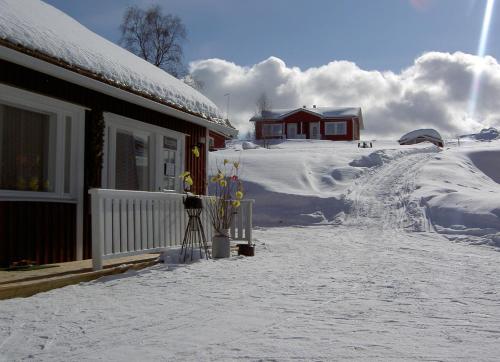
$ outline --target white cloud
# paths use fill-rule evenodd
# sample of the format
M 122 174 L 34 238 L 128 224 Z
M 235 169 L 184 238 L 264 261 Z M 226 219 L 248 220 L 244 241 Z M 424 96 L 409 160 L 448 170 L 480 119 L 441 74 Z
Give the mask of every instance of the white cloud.
M 294 67 L 288 67 L 280 58 L 272 57 L 250 67 L 245 67 L 220 59 L 209 59 L 192 62 L 190 68 L 192 76 L 204 84 L 203 92 L 225 112 L 228 99 L 223 95 L 230 92 L 230 117 L 233 124 L 244 134 L 250 126 L 249 120 L 256 111 L 256 100 L 265 91 L 274 108 L 299 107 L 303 105 L 334 106 L 362 106 L 365 123 L 365 136 L 380 137 L 396 137 L 410 130 L 426 127 L 435 128 L 445 136 L 476 131 L 485 126 L 500 127 L 500 64 L 492 57 L 481 58 L 460 52 L 452 53 L 428 52 L 417 58 L 413 65 L 399 73 L 362 70 L 355 63 L 347 61 L 333 61 L 325 65 L 304 70 Z M 471 118 L 467 112 L 473 73 L 478 70 L 482 71 L 480 92 L 475 115 Z

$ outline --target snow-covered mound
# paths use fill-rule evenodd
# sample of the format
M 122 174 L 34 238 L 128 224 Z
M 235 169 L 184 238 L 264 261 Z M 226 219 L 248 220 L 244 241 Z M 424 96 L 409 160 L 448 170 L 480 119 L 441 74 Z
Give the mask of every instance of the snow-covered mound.
M 476 143 L 470 143 L 458 148 L 451 148 L 435 157 L 423 167 L 418 178 L 419 189 L 414 193 L 415 197 L 420 198 L 422 204 L 427 210 L 427 215 L 432 222 L 436 231 L 445 234 L 454 239 L 500 246 L 500 141 L 495 141 L 488 144 Z
M 427 144 L 400 146 L 395 142 L 377 142 L 373 149 L 358 148 L 355 142 L 339 142 L 308 140 L 294 140 L 273 144 L 271 148 L 243 149 L 241 141 L 231 143 L 228 149 L 212 153 L 210 160 L 212 171 L 223 159 L 240 160 L 245 188 L 245 197 L 255 199 L 254 223 L 258 226 L 310 225 L 348 223 L 355 227 L 362 227 L 369 224 L 382 228 L 398 228 L 410 231 L 436 231 L 453 239 L 500 246 L 500 140 L 488 143 L 470 142 L 461 147 L 449 147 L 443 151 L 435 146 Z
M 210 164 L 211 172 L 215 172 L 216 164 L 226 158 L 232 160 L 240 160 L 242 165 L 241 177 L 244 181 L 246 198 L 255 199 L 254 224 L 260 226 L 303 225 L 334 223 L 339 222 L 339 217 L 350 210 L 351 201 L 345 198 L 354 180 L 371 168 L 378 167 L 400 155 L 410 153 L 429 146 L 416 145 L 410 148 L 402 148 L 395 142 L 377 142 L 373 149 L 358 148 L 356 142 L 336 142 L 316 140 L 288 140 L 273 145 L 269 148 L 246 149 L 245 142 L 234 141 L 228 145 L 228 149 L 211 153 Z
M 432 129 L 419 129 L 410 132 L 404 135 L 398 140 L 399 144 L 404 145 L 411 145 L 423 142 L 430 142 L 438 146 L 442 147 L 444 146 L 444 142 L 440 134 L 436 130 Z
M 473 137 L 477 140 L 486 141 L 497 139 L 500 138 L 500 134 L 498 130 L 494 128 L 486 128 L 488 129 L 483 129 L 477 134 Z
M 221 113 L 213 102 L 199 92 L 155 66 L 96 34 L 85 27 L 72 18 L 52 6 L 37 0 L 0 0 L 0 38 L 16 46 L 40 53 L 79 69 L 89 72 L 120 87 L 129 88 L 144 95 L 153 97 L 172 106 L 189 111 L 219 124 L 226 125 Z

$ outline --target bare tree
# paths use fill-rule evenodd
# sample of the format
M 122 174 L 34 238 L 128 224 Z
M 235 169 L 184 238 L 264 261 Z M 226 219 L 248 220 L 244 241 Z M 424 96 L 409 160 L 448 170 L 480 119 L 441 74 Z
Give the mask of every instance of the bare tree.
M 266 93 L 262 92 L 256 101 L 257 113 L 257 115 L 263 117 L 263 115 L 264 111 L 272 109 L 271 108 L 271 103 Z M 270 147 L 269 136 L 269 135 L 263 133 L 263 128 L 261 131 L 262 133 L 263 147 L 268 148 Z M 255 127 L 257 127 L 257 122 L 254 122 Z M 254 129 L 254 134 L 256 134 L 256 129 Z
M 128 7 L 124 14 L 120 28 L 122 36 L 120 42 L 125 48 L 149 62 L 163 69 L 176 77 L 181 77 L 185 72 L 185 68 L 182 63 L 183 50 L 182 49 L 182 42 L 186 40 L 187 34 L 186 28 L 179 17 L 171 14 L 164 14 L 159 5 L 154 5 L 145 10 L 135 6 Z
M 259 96 L 256 102 L 257 110 L 257 114 L 261 116 L 262 116 L 264 111 L 269 110 L 271 107 L 271 103 L 266 93 L 264 92 L 262 92 Z

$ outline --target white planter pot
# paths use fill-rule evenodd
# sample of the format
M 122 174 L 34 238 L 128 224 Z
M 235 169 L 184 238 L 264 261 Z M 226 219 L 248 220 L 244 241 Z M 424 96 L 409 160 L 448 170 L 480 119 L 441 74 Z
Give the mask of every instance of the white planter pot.
M 217 234 L 213 236 L 212 241 L 212 257 L 215 258 L 226 258 L 230 257 L 230 242 L 228 234 L 226 232 L 225 236 L 224 234 Z

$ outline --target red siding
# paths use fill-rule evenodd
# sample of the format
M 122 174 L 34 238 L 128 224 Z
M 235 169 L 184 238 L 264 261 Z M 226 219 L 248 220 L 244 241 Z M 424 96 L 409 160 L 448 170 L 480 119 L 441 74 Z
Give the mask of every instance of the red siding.
M 0 266 L 5 267 L 16 261 L 27 259 L 41 264 L 61 262 L 76 260 L 76 205 L 68 203 L 20 202 L 0 201 Z
M 284 124 L 285 129 L 284 130 L 286 136 L 288 137 L 286 125 L 290 123 L 297 123 L 297 134 L 304 133 L 307 139 L 310 139 L 310 122 L 320 122 L 320 127 L 321 139 L 339 141 L 359 140 L 359 122 L 357 118 L 346 118 L 324 119 L 320 117 L 304 111 L 300 111 L 287 117 L 280 121 L 273 120 L 256 122 L 255 127 L 255 131 L 256 139 L 263 139 L 262 130 L 262 124 Z M 347 131 L 346 135 L 337 136 L 325 135 L 325 122 L 347 122 Z M 357 125 L 353 125 L 354 122 Z
M 227 138 L 217 133 L 210 131 L 209 130 L 209 135 L 214 141 L 212 148 L 213 149 L 224 149 L 225 147 L 226 139 Z

